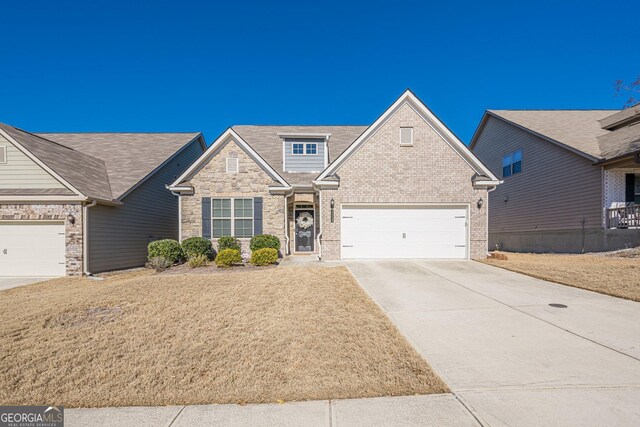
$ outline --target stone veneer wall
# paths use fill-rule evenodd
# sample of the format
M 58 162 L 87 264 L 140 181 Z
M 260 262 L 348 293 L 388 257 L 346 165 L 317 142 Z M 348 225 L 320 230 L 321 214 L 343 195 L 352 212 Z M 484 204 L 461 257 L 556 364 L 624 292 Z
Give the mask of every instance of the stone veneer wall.
M 470 258 L 475 259 L 485 258 L 487 253 L 488 195 L 486 189 L 474 189 L 472 184 L 473 170 L 411 107 L 405 104 L 374 134 L 360 148 L 337 172 L 340 182 L 339 189 L 321 190 L 323 231 L 322 240 L 322 258 L 328 260 L 340 259 L 340 205 L 346 203 L 469 203 L 470 221 Z M 400 147 L 399 140 L 400 126 L 412 126 L 414 130 L 414 145 L 410 147 Z M 330 201 L 333 197 L 335 201 L 335 223 L 330 223 Z M 481 198 L 485 201 L 481 209 L 477 209 L 477 201 Z
M 284 228 L 284 197 L 280 195 L 271 195 L 268 189 L 269 185 L 274 185 L 273 179 L 238 146 L 235 142 L 231 141 L 189 180 L 194 188 L 194 195 L 181 195 L 181 204 L 182 224 L 181 239 L 202 235 L 202 212 L 201 201 L 202 197 L 217 197 L 221 198 L 242 197 L 263 197 L 263 233 L 276 235 L 280 240 L 283 252 L 285 247 Z M 239 173 L 226 173 L 226 158 L 231 156 L 238 157 Z M 249 239 L 240 239 L 243 250 L 249 251 Z M 215 248 L 217 251 L 217 239 L 212 239 Z
M 64 221 L 65 225 L 66 253 L 66 274 L 69 276 L 81 276 L 83 264 L 83 229 L 82 206 L 78 203 L 72 203 L 68 204 L 0 204 L 0 220 L 23 221 Z M 69 214 L 75 216 L 75 221 L 73 225 L 66 219 Z

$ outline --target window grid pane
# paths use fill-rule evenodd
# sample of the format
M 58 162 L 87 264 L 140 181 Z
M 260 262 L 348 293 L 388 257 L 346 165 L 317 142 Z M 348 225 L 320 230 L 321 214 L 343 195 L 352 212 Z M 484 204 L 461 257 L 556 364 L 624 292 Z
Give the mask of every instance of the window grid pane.
M 314 155 L 317 154 L 317 144 L 313 143 L 308 143 L 310 144 L 306 144 L 306 154 Z
M 252 237 L 253 233 L 252 226 L 253 221 L 250 219 L 237 219 L 234 221 L 235 233 L 235 237 L 239 238 L 243 238 Z
M 293 154 L 304 154 L 304 144 L 298 143 L 294 143 L 293 146 Z
M 218 238 L 224 236 L 231 236 L 231 219 L 213 219 L 213 232 L 212 234 L 214 238 Z
M 214 218 L 231 218 L 231 209 L 230 207 L 231 203 L 231 199 L 213 199 L 213 203 L 212 216 Z

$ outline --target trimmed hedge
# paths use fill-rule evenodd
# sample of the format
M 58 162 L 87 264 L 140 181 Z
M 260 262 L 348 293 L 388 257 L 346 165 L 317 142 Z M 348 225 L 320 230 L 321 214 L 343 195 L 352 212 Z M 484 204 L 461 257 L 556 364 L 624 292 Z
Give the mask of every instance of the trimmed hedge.
M 251 251 L 254 251 L 265 248 L 272 248 L 279 252 L 280 248 L 280 240 L 276 236 L 268 234 L 260 234 L 262 235 L 257 235 L 252 238 L 250 242 L 250 247 Z
M 234 249 L 238 251 L 242 250 L 241 249 L 241 245 L 239 241 L 239 240 L 234 237 L 230 236 L 223 236 L 218 239 L 218 251 L 222 251 L 226 249 Z
M 207 239 L 200 237 L 192 237 L 184 240 L 183 241 L 181 246 L 185 255 L 189 258 L 201 255 L 205 256 L 209 259 L 213 258 L 213 249 L 211 241 Z
M 230 267 L 234 264 L 242 263 L 242 258 L 239 250 L 235 249 L 224 249 L 219 251 L 219 252 L 215 259 L 215 263 L 220 267 Z
M 278 261 L 278 250 L 274 248 L 264 248 L 253 251 L 251 255 L 251 263 L 257 266 L 263 266 L 267 265 L 274 264 Z
M 184 260 L 184 252 L 178 241 L 171 239 L 152 241 L 148 246 L 148 259 L 150 260 L 157 257 L 163 257 L 172 264 Z

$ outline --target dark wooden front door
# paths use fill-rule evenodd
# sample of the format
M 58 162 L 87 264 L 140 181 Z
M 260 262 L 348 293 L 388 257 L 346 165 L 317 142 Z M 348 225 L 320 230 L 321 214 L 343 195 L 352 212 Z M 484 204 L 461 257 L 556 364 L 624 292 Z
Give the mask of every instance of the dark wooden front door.
M 314 250 L 315 231 L 314 210 L 312 209 L 301 209 L 299 210 L 295 210 L 295 248 L 296 252 L 313 252 Z

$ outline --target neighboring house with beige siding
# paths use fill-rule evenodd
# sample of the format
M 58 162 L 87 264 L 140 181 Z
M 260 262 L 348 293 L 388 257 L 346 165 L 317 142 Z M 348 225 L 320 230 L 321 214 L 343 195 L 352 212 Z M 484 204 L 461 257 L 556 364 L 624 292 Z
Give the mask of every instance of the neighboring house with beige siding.
M 152 240 L 178 237 L 178 202 L 176 197 L 166 191 L 166 186 L 182 173 L 206 148 L 201 133 L 45 133 L 35 134 L 4 124 L 0 124 L 0 276 L 49 276 L 78 275 L 139 266 L 145 264 L 148 244 Z
M 612 250 L 640 245 L 640 108 L 636 106 L 625 110 L 492 110 L 486 112 L 470 144 L 472 150 L 504 183 L 489 195 L 489 246 L 508 251 L 541 252 L 568 252 L 573 253 Z
M 326 260 L 358 258 L 485 258 L 487 251 L 487 193 L 500 182 L 441 121 L 411 91 L 407 91 L 370 126 L 234 126 L 223 133 L 192 166 L 170 186 L 170 190 L 180 194 L 181 216 L 181 239 L 198 236 L 211 239 L 215 245 L 219 237 L 231 235 L 239 239 L 246 251 L 252 236 L 266 233 L 278 236 L 284 254 L 313 255 Z

